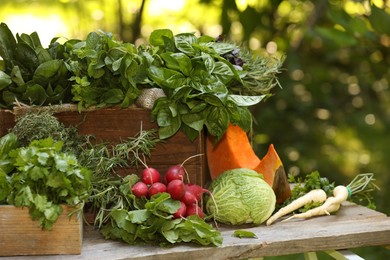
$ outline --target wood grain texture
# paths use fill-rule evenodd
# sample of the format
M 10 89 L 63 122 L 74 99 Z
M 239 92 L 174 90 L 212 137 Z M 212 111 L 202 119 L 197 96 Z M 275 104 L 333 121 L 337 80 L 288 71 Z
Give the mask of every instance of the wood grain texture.
M 219 247 L 202 247 L 197 245 L 187 244 L 175 245 L 171 248 L 161 248 L 157 246 L 145 245 L 133 246 L 117 241 L 106 240 L 95 230 L 89 227 L 85 229 L 83 246 L 81 256 L 61 256 L 61 259 L 135 259 L 139 260 L 192 259 L 245 259 L 259 257 L 284 255 L 316 251 L 350 249 L 369 246 L 385 246 L 390 244 L 390 218 L 382 213 L 349 203 L 344 203 L 342 207 L 335 215 L 318 217 L 306 220 L 295 220 L 288 222 L 277 222 L 270 226 L 261 225 L 256 227 L 246 226 L 238 226 L 234 227 L 220 226 L 224 238 L 223 245 Z M 258 238 L 238 238 L 231 236 L 236 229 L 245 229 L 256 234 Z M 42 257 L 38 259 L 58 259 L 55 257 Z M 28 259 L 22 257 L 16 257 L 11 260 Z M 28 258 L 35 259 L 35 257 Z
M 65 126 L 73 126 L 77 127 L 79 133 L 83 135 L 92 135 L 96 137 L 97 142 L 107 142 L 111 144 L 115 144 L 130 137 L 133 137 L 138 134 L 141 128 L 145 130 L 158 129 L 157 123 L 151 122 L 151 110 L 143 108 L 127 108 L 123 109 L 115 108 L 106 108 L 102 109 L 87 110 L 80 113 L 76 111 L 59 112 L 54 114 Z M 185 166 L 188 173 L 190 182 L 196 184 L 203 186 L 210 180 L 207 170 L 207 165 L 205 151 L 205 140 L 203 132 L 195 141 L 191 142 L 184 133 L 180 131 L 172 137 L 158 144 L 152 152 L 151 157 L 146 160 L 147 165 L 156 168 L 162 175 L 167 170 L 169 166 L 180 164 L 189 157 L 199 154 L 204 154 L 188 161 Z M 11 111 L 4 110 L 0 110 L 0 136 L 6 134 L 15 124 L 15 118 Z M 133 168 L 121 170 L 119 174 L 137 173 L 139 175 L 141 171 Z
M 83 233 L 83 222 L 78 220 L 75 214 L 71 219 L 67 215 L 71 212 L 71 208 L 63 205 L 63 211 L 54 225 L 52 230 L 42 230 L 37 221 L 32 221 L 27 208 L 19 208 L 9 205 L 2 205 L 0 208 L 0 228 L 1 232 L 0 239 L 0 256 L 27 255 L 67 254 L 80 254 L 82 245 Z

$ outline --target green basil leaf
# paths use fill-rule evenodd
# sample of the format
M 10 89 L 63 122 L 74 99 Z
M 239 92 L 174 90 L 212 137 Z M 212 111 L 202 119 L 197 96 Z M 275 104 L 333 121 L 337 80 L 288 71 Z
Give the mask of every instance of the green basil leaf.
M 232 106 L 228 106 L 228 108 L 227 108 L 229 112 L 231 122 L 238 125 L 243 129 L 246 131 L 250 130 L 252 126 L 252 114 L 247 107 L 239 107 L 234 105 Z
M 187 125 L 193 129 L 199 132 L 203 129 L 204 123 L 205 122 L 204 113 L 200 113 L 202 112 L 198 113 L 189 113 L 181 115 L 181 116 L 183 123 Z
M 183 85 L 174 89 L 174 90 L 170 96 L 171 99 L 174 100 L 186 100 L 186 99 L 189 95 L 191 93 L 192 89 L 189 85 Z
M 185 76 L 189 76 L 191 72 L 192 68 L 192 66 L 191 59 L 186 55 L 182 53 L 173 53 L 171 56 L 178 62 L 180 70 Z
M 228 100 L 229 100 L 235 103 L 236 105 L 241 106 L 250 106 L 255 105 L 262 101 L 264 98 L 268 97 L 268 95 L 252 96 L 246 96 L 238 95 L 230 94 L 232 95 L 228 95 Z
M 202 43 L 215 42 L 215 38 L 207 35 L 203 35 L 198 38 L 198 43 Z
M 180 130 L 186 135 L 188 139 L 192 142 L 199 136 L 200 132 L 201 131 L 198 131 L 192 128 L 185 124 L 182 124 Z
M 166 126 L 160 126 L 159 129 L 159 138 L 161 139 L 165 139 L 170 137 L 176 134 L 179 129 L 180 129 L 181 125 L 181 120 L 179 116 L 175 117 L 170 117 Z
M 207 93 L 200 96 L 201 99 L 208 104 L 209 104 L 216 107 L 222 107 L 226 103 L 226 99 L 227 95 L 221 94 L 215 95 Z
M 164 52 L 166 53 L 162 53 L 161 56 L 163 59 L 165 63 L 165 66 L 170 69 L 177 70 L 175 71 L 180 71 L 180 67 L 178 61 L 172 56 L 173 52 Z
M 159 29 L 155 30 L 150 34 L 149 41 L 151 45 L 156 46 L 165 46 L 166 40 L 164 39 L 172 39 L 172 41 L 174 37 L 172 31 L 168 29 Z
M 216 63 L 214 58 L 210 55 L 207 53 L 202 53 L 202 55 L 201 55 L 204 62 L 204 64 L 206 68 L 207 71 L 211 73 L 212 72 L 214 71 L 216 65 L 214 64 Z
M 174 35 L 175 44 L 176 48 L 180 51 L 186 54 L 191 57 L 196 55 L 196 49 L 191 45 L 194 44 L 198 41 L 197 40 L 196 36 L 192 33 L 183 33 L 175 36 Z
M 198 100 L 192 99 L 188 101 L 187 100 L 187 105 L 192 113 L 196 113 L 204 110 L 208 105 L 207 103 L 201 100 Z
M 155 66 L 151 66 L 148 70 L 148 74 L 151 79 L 162 88 L 175 88 L 184 84 L 186 80 L 183 74 L 174 70 L 169 69 L 165 68 L 160 68 Z
M 229 114 L 226 108 L 224 107 L 210 107 L 208 113 L 207 118 L 205 124 L 210 134 L 214 136 L 218 139 L 224 134 L 229 124 L 230 120 Z
M 234 77 L 234 74 L 229 66 L 225 63 L 219 61 L 214 63 L 214 68 L 212 72 L 212 74 L 218 78 L 219 80 L 225 84 L 226 84 L 231 81 Z

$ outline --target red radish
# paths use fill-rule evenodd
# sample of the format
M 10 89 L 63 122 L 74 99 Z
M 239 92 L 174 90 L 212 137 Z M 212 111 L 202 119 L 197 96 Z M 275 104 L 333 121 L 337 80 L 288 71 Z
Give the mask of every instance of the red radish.
M 203 155 L 204 154 L 196 154 L 198 155 L 191 156 L 186 159 L 180 164 L 169 167 L 165 175 L 166 176 L 167 182 L 178 179 L 179 180 L 184 180 L 184 175 L 186 175 L 188 183 L 189 181 L 189 179 L 188 174 L 185 169 L 184 166 L 185 163 L 189 160 L 195 157 Z
M 216 212 L 218 212 L 218 208 L 213 195 L 209 190 L 205 189 L 198 185 L 194 184 L 185 184 L 186 193 L 187 192 L 192 193 L 195 197 L 197 201 L 200 201 L 202 198 L 203 193 L 208 193 L 210 197 L 214 203 L 216 210 Z
M 198 215 L 199 217 L 203 219 L 204 218 L 204 214 L 201 208 L 196 204 L 191 204 L 193 205 L 187 205 L 186 216 L 187 217 L 193 215 Z
M 163 177 L 162 184 L 163 182 L 166 186 L 168 183 L 166 176 L 165 174 Z
M 185 192 L 182 198 L 181 197 L 181 201 L 185 203 L 186 205 L 190 205 L 198 203 L 198 201 L 195 195 L 192 193 L 188 191 L 185 191 Z
M 167 192 L 170 194 L 172 199 L 179 200 L 182 198 L 185 192 L 185 186 L 182 180 L 173 180 L 167 184 Z
M 161 177 L 160 174 L 155 168 L 148 167 L 144 169 L 142 173 L 142 182 L 143 182 L 148 185 L 150 185 L 156 182 L 160 182 Z
M 159 193 L 166 192 L 167 188 L 165 184 L 158 182 L 153 183 L 149 188 L 149 191 L 148 192 L 149 196 L 152 196 Z
M 178 218 L 185 217 L 186 212 L 187 208 L 185 204 L 182 202 L 180 202 L 181 204 L 180 208 L 177 210 L 178 211 L 174 213 L 173 216 L 175 219 Z
M 198 201 L 201 200 L 203 193 L 207 192 L 208 193 L 212 193 L 206 189 L 205 189 L 198 185 L 194 184 L 186 184 L 186 191 L 187 191 L 193 194 Z
M 148 194 L 148 187 L 145 183 L 141 182 L 138 182 L 133 185 L 132 190 L 133 194 L 137 197 L 141 197 L 149 195 Z
M 185 173 L 184 167 L 181 165 L 175 165 L 170 167 L 169 167 L 164 177 L 165 177 L 168 183 L 174 180 L 181 180 L 183 181 Z

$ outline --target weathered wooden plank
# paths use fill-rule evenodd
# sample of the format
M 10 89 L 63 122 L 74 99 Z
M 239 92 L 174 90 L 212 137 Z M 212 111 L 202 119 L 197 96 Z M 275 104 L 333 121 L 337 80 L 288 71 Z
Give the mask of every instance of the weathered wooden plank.
M 273 256 L 318 251 L 348 249 L 361 247 L 386 245 L 390 245 L 390 218 L 382 213 L 349 203 L 345 203 L 339 212 L 335 215 L 319 217 L 306 220 L 295 220 L 287 222 L 277 222 L 270 226 L 263 225 L 256 227 L 245 226 L 235 227 L 220 226 L 224 239 L 222 247 L 204 247 L 186 244 L 176 245 L 171 248 L 162 248 L 150 245 L 136 246 L 131 246 L 121 242 L 104 240 L 98 233 L 90 227 L 86 229 L 84 234 L 85 238 L 81 255 L 77 256 L 56 256 L 55 259 L 136 259 L 140 260 L 185 259 L 243 259 L 268 256 Z M 244 238 L 240 239 L 232 236 L 234 230 L 244 228 L 257 234 L 257 239 Z M 42 257 L 39 259 L 50 259 L 50 257 Z M 25 259 L 17 257 L 12 260 Z
M 78 220 L 75 214 L 71 219 L 68 216 L 72 209 L 63 205 L 63 211 L 54 225 L 52 230 L 42 230 L 37 221 L 32 221 L 27 208 L 19 208 L 9 205 L 2 205 L 0 208 L 0 228 L 1 232 L 0 239 L 0 256 L 25 255 L 65 254 L 80 254 L 82 245 L 83 232 L 82 225 L 82 220 Z

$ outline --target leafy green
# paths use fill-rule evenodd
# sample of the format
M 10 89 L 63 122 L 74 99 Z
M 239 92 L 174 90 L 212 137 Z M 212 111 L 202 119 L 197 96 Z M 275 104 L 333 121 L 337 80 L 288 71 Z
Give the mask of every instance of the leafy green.
M 180 208 L 180 202 L 172 199 L 168 193 L 160 193 L 153 196 L 148 200 L 144 197 L 138 198 L 133 195 L 131 189 L 135 183 L 139 181 L 139 176 L 132 174 L 122 177 L 115 175 L 105 176 L 101 174 L 94 177 L 93 185 L 94 191 L 90 199 L 98 210 L 95 219 L 95 224 L 100 230 L 106 239 L 114 239 L 123 241 L 130 244 L 144 243 L 159 244 L 162 246 L 182 242 L 193 242 L 202 245 L 210 245 L 219 246 L 222 242 L 222 237 L 219 231 L 213 229 L 213 227 L 197 216 L 192 216 L 185 219 L 173 219 L 173 214 Z
M 120 42 L 113 39 L 111 35 L 107 33 L 101 33 L 91 32 L 84 41 L 69 41 L 65 43 L 68 67 L 73 76 L 69 79 L 73 82 L 72 89 L 73 101 L 78 103 L 80 110 L 85 107 L 96 106 L 103 107 L 120 103 L 122 107 L 127 107 L 133 103 L 140 93 L 136 84 L 144 84 L 148 82 L 144 71 L 144 58 L 138 54 L 138 50 L 133 44 Z
M 271 187 L 265 182 L 262 175 L 251 169 L 239 168 L 237 169 L 227 170 L 211 183 L 209 190 L 213 194 L 213 198 L 209 197 L 206 201 L 205 207 L 208 213 L 213 216 L 216 221 L 227 224 L 234 225 L 250 224 L 259 225 L 269 218 L 275 208 L 276 200 L 275 194 Z
M 274 86 L 274 79 L 281 62 L 276 62 L 273 67 L 266 63 L 264 59 L 253 59 L 247 55 L 245 56 L 249 62 L 241 67 L 233 64 L 222 56 L 237 50 L 237 46 L 233 43 L 217 42 L 212 37 L 197 37 L 193 34 L 187 33 L 175 35 L 165 29 L 153 31 L 150 36 L 151 52 L 154 56 L 154 61 L 148 68 L 148 75 L 154 84 L 163 89 L 168 98 L 158 99 L 152 111 L 153 118 L 159 126 L 160 138 L 164 139 L 172 136 L 181 129 L 192 140 L 196 138 L 205 125 L 209 133 L 219 139 L 224 133 L 229 123 L 239 124 L 244 130 L 250 130 L 252 119 L 247 107 L 257 104 L 267 96 L 270 88 Z M 263 75 L 266 71 L 267 75 Z
M 12 133 L 8 133 L 0 138 L 0 173 L 7 174 L 9 174 L 14 168 L 13 162 L 11 158 L 9 156 L 9 152 L 14 149 L 16 149 L 19 145 L 18 139 L 16 135 Z
M 46 105 L 63 102 L 64 103 L 69 102 L 71 98 L 70 93 L 71 82 L 68 80 L 70 76 L 65 63 L 63 59 L 57 59 L 57 45 L 53 44 L 47 48 L 43 48 L 36 32 L 29 35 L 26 34 L 16 35 L 16 39 L 6 24 L 0 23 L 0 55 L 3 59 L 4 63 L 4 70 L 0 72 L 0 107 L 5 108 L 12 107 L 16 99 L 20 102 L 31 105 Z
M 54 142 L 52 138 L 32 141 L 28 147 L 21 147 L 11 151 L 9 155 L 14 161 L 15 169 L 10 177 L 9 181 L 11 189 L 7 198 L 7 202 L 12 205 L 19 207 L 28 207 L 31 216 L 33 220 L 38 220 L 40 225 L 44 229 L 51 229 L 62 210 L 61 204 L 66 204 L 72 206 L 80 206 L 89 198 L 91 185 L 91 171 L 79 165 L 75 156 L 61 152 L 62 146 L 62 142 Z
M 294 186 L 291 191 L 291 196 L 282 204 L 276 207 L 280 208 L 289 204 L 296 199 L 304 195 L 310 191 L 316 189 L 320 189 L 324 190 L 327 196 L 332 196 L 335 185 L 334 182 L 330 182 L 326 177 L 322 177 L 318 171 L 314 171 L 309 174 L 305 175 L 304 178 L 295 176 L 292 174 L 288 174 L 289 183 L 294 183 Z M 311 202 L 307 204 L 303 207 L 298 210 L 300 212 L 304 212 L 310 209 L 321 205 L 322 203 Z
M 167 96 L 157 100 L 152 111 L 152 120 L 158 122 L 160 139 L 166 139 L 174 135 L 179 131 L 183 131 L 190 140 L 194 140 L 204 128 L 218 140 L 224 133 L 230 123 L 237 124 L 248 132 L 252 126 L 252 116 L 247 107 L 255 105 L 270 96 L 269 90 L 277 84 L 276 77 L 282 63 L 281 59 L 256 56 L 245 50 L 241 52 L 239 47 L 233 43 L 219 41 L 209 36 L 196 37 L 193 33 L 183 33 L 175 35 L 169 29 L 160 29 L 152 32 L 149 39 L 149 45 L 141 45 L 137 47 L 133 44 L 115 40 L 110 33 L 98 32 L 90 32 L 85 40 L 71 39 L 62 44 L 57 42 L 57 38 L 53 38 L 48 48 L 42 47 L 37 33 L 16 35 L 16 39 L 3 22 L 0 27 L 0 55 L 4 61 L 4 70 L 0 72 L 0 107 L 11 108 L 16 101 L 31 105 L 43 106 L 52 104 L 77 103 L 79 111 L 92 106 L 100 108 L 115 105 L 126 107 L 132 105 L 141 93 L 142 88 L 158 87 L 162 89 Z
M 137 209 L 113 209 L 110 213 L 110 221 L 100 230 L 106 239 L 118 239 L 130 244 L 134 244 L 142 242 L 164 245 L 182 242 L 193 242 L 202 245 L 211 245 L 218 246 L 222 244 L 222 237 L 219 231 L 214 230 L 211 225 L 207 224 L 204 220 L 197 216 L 190 216 L 185 219 L 173 219 L 173 214 L 180 208 L 180 202 L 176 200 L 171 199 L 169 194 L 164 192 L 155 195 L 145 202 L 144 207 Z M 135 200 L 137 200 L 132 194 L 127 196 L 131 197 Z
M 233 234 L 232 235 L 232 236 L 242 238 L 257 238 L 256 234 L 250 231 L 244 230 L 235 230 Z

